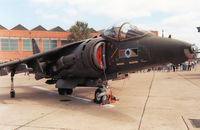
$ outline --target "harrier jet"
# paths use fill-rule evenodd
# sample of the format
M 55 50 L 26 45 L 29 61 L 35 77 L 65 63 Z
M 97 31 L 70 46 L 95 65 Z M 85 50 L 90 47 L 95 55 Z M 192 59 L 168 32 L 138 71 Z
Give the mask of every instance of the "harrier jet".
M 123 75 L 147 68 L 169 63 L 177 64 L 185 61 L 193 57 L 196 52 L 195 46 L 185 42 L 172 39 L 159 37 L 149 32 L 141 30 L 134 26 L 128 23 L 125 23 L 120 26 L 114 26 L 104 31 L 104 33 L 98 37 L 94 37 L 89 39 L 71 43 L 45 52 L 40 52 L 38 47 L 36 41 L 32 38 L 33 55 L 22 59 L 1 64 L 0 65 L 1 76 L 6 75 L 10 72 L 11 74 L 11 86 L 10 97 L 14 99 L 15 95 L 13 80 L 15 74 L 28 71 L 35 74 L 35 79 L 38 80 L 45 78 L 47 84 L 55 84 L 55 87 L 58 88 L 58 93 L 61 95 L 65 95 L 72 94 L 74 88 L 78 86 L 89 86 L 98 87 L 94 95 L 94 101 L 98 103 L 104 102 L 106 98 L 107 82 L 108 80 L 117 79 L 119 75 Z

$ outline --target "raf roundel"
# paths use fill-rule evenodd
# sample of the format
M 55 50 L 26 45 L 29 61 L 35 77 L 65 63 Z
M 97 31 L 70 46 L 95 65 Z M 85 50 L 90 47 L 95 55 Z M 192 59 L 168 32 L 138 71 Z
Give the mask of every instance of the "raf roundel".
M 132 57 L 131 56 L 131 49 L 127 48 L 125 51 L 125 56 L 128 58 Z

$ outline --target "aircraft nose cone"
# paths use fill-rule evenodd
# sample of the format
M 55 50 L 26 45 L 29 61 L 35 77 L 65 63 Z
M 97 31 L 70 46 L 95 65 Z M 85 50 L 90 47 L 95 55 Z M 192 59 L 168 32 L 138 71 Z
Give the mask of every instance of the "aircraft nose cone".
M 184 49 L 185 56 L 189 59 L 191 59 L 195 57 L 195 55 L 198 51 L 198 47 L 197 46 L 193 44 L 194 45 L 188 45 L 186 49 Z
M 186 42 L 181 41 L 172 39 L 173 40 L 170 40 L 168 44 L 172 47 L 171 50 L 172 48 L 171 53 L 171 62 L 177 64 L 181 63 L 189 59 L 194 58 L 195 53 L 196 49 L 197 48 L 193 45 Z
M 194 57 L 196 49 L 193 45 L 186 42 L 181 41 L 173 39 L 165 38 L 160 38 L 153 41 L 156 41 L 153 43 L 155 43 L 152 48 L 152 57 L 154 57 L 156 63 L 157 62 L 164 63 L 168 63 L 179 64 L 189 59 Z

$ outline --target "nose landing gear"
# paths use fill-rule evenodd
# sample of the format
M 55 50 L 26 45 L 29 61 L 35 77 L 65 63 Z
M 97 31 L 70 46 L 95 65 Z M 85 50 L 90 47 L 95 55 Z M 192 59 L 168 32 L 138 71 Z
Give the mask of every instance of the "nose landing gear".
M 114 103 L 117 101 L 116 96 L 115 98 L 112 94 L 112 87 L 110 87 L 106 85 L 102 85 L 102 87 L 100 87 L 95 91 L 94 98 L 94 102 L 98 104 L 102 104 L 102 105 Z
M 106 90 L 102 88 L 98 88 L 95 92 L 94 98 L 95 96 L 94 102 L 98 103 L 99 104 L 103 103 L 104 104 L 105 103 L 106 105 Z

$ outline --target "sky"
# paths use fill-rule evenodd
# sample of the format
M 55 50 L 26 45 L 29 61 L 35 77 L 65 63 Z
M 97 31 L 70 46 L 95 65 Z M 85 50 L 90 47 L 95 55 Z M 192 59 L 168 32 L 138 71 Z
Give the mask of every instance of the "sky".
M 77 20 L 87 22 L 89 26 L 97 30 L 105 29 L 115 24 L 125 22 L 129 22 L 135 25 L 144 30 L 158 30 L 161 37 L 163 29 L 166 37 L 171 34 L 173 38 L 195 44 L 200 48 L 200 33 L 198 33 L 196 27 L 200 25 L 200 0 L 0 0 L 0 24 L 9 29 L 10 29 L 19 24 L 23 24 L 26 28 L 31 29 L 39 25 L 41 25 L 47 29 L 51 29 L 57 26 L 59 26 L 66 30 L 70 28 Z

